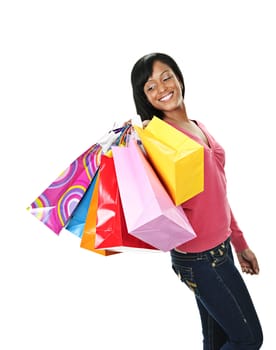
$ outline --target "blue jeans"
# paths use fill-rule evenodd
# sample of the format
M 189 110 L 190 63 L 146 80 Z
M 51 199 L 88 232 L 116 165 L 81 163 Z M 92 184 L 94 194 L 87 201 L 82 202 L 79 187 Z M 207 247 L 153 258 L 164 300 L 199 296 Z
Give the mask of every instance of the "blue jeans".
M 200 314 L 203 333 L 203 350 L 255 350 L 260 349 L 263 341 L 263 336 L 261 326 L 251 298 L 241 275 L 235 266 L 229 239 L 227 241 L 212 249 L 201 253 L 181 253 L 174 250 L 171 251 L 172 265 L 175 272 L 178 276 L 194 293 Z

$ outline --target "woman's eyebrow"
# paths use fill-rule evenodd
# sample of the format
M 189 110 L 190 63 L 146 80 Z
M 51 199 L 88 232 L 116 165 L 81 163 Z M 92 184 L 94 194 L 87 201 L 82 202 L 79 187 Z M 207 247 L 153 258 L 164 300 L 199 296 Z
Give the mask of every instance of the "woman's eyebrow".
M 159 77 L 163 75 L 165 73 L 169 71 L 169 69 L 168 69 L 164 70 L 164 71 L 160 73 Z M 150 76 L 147 81 L 147 82 L 153 80 L 154 80 L 152 76 Z

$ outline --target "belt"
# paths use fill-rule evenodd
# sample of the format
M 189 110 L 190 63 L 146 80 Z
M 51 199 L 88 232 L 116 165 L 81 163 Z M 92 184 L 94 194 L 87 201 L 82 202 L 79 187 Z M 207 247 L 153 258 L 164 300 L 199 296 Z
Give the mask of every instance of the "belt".
M 211 255 L 213 255 L 215 250 L 219 249 L 220 248 L 225 248 L 225 246 L 230 242 L 230 238 L 229 236 L 226 240 L 218 245 L 217 246 L 205 251 L 199 252 L 184 252 L 175 248 L 172 250 L 174 251 L 181 254 L 188 255 L 194 255 L 198 254 L 211 253 Z

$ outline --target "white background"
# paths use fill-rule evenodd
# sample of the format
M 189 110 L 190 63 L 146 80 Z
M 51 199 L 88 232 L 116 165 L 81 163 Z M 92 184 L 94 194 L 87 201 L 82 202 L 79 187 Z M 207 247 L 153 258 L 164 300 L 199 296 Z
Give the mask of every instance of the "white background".
M 0 6 L 0 36 L 1 190 L 0 301 L 0 348 L 4 350 L 87 349 L 201 349 L 201 332 L 199 319 L 192 294 L 178 280 L 171 270 L 169 253 L 126 253 L 106 258 L 79 247 L 79 239 L 65 230 L 58 236 L 27 212 L 26 207 L 78 156 L 114 125 L 135 116 L 130 83 L 130 70 L 140 56 L 153 51 L 165 52 L 175 58 L 183 72 L 186 85 L 186 106 L 190 118 L 201 120 L 226 150 L 229 198 L 237 219 L 252 249 L 258 257 L 261 270 L 260 276 L 244 276 L 264 327 L 264 350 L 274 349 L 275 284 L 275 126 L 275 13 L 272 1 L 211 1 L 93 1 L 29 1 L 3 0 Z

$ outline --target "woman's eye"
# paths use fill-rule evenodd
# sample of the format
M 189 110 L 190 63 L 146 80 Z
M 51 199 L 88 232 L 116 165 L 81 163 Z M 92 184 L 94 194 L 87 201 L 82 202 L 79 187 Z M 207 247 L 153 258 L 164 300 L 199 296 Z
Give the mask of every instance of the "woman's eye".
M 172 78 L 172 76 L 165 76 L 163 79 L 163 81 L 166 81 Z
M 155 86 L 156 85 L 150 85 L 149 87 L 148 85 L 147 91 L 149 92 L 153 90 L 154 90 Z

